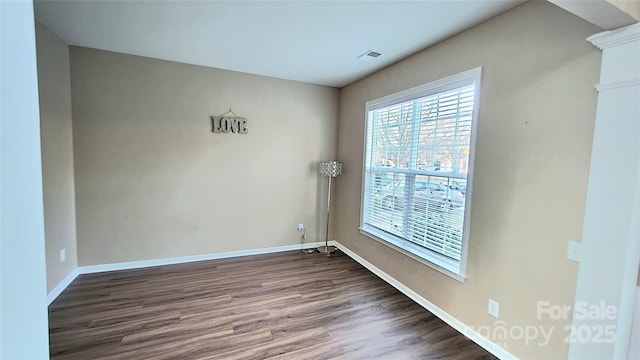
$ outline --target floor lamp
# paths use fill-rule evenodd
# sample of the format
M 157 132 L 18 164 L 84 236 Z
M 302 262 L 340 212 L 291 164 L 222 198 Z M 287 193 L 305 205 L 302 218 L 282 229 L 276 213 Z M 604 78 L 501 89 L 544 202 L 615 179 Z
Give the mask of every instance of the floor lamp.
M 320 253 L 325 254 L 328 256 L 336 250 L 334 246 L 329 247 L 328 245 L 330 212 L 332 179 L 342 174 L 342 163 L 337 161 L 321 161 L 319 165 L 319 174 L 322 176 L 327 176 L 328 178 L 327 212 L 326 229 L 325 246 L 318 247 L 317 249 Z

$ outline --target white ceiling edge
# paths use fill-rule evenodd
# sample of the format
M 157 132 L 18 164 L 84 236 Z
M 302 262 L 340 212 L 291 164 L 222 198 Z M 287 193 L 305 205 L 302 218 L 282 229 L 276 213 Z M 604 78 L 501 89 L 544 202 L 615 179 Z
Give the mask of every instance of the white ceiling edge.
M 476 0 L 454 1 L 165 1 L 68 1 L 43 0 L 34 2 L 36 18 L 70 45 L 79 46 L 241 72 L 340 88 L 476 25 L 520 4 L 523 0 L 490 1 Z M 356 58 L 369 50 L 379 51 L 383 55 L 373 61 L 363 61 Z
M 605 30 L 613 30 L 625 26 L 639 22 L 637 20 L 617 6 L 610 2 L 605 0 L 585 0 L 581 1 L 571 0 L 547 0 L 555 5 L 575 15 L 600 27 Z

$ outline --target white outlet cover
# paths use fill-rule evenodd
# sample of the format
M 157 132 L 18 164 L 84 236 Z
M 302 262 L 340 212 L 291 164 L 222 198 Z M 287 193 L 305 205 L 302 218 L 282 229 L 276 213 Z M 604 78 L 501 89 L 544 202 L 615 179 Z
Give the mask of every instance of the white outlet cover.
M 489 298 L 488 305 L 488 311 L 489 315 L 493 316 L 496 318 L 500 317 L 499 316 L 499 304 L 497 301 L 490 299 Z
M 64 262 L 66 259 L 66 249 L 64 248 L 60 250 L 60 262 Z
M 581 243 L 574 241 L 570 241 L 568 242 L 567 251 L 567 259 L 578 262 L 580 261 L 581 247 Z

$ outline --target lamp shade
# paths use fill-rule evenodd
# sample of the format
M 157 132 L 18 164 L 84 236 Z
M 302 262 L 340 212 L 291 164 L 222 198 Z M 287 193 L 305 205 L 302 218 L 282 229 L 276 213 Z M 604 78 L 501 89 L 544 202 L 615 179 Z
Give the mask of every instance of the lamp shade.
M 319 173 L 321 176 L 325 176 L 336 177 L 342 174 L 342 163 L 337 161 L 321 161 L 319 165 Z

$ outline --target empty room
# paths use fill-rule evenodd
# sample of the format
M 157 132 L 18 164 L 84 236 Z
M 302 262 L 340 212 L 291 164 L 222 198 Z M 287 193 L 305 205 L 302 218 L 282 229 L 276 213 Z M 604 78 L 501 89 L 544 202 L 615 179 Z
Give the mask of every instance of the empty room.
M 587 1 L 51 1 L 2 1 L 1 234 L 0 359 L 640 359 L 640 1 L 599 0 Z

